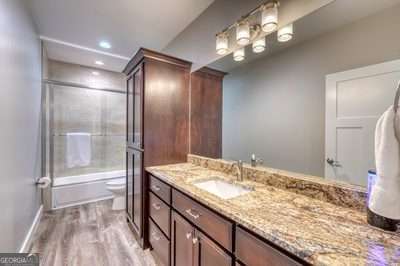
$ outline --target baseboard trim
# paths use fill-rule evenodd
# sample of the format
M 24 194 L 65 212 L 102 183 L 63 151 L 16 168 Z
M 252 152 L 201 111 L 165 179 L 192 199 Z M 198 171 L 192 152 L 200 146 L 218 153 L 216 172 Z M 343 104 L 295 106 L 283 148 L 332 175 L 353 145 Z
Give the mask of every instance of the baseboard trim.
M 36 214 L 32 224 L 25 238 L 19 251 L 19 253 L 28 253 L 31 246 L 33 238 L 34 235 L 39 225 L 43 212 L 43 203 L 39 208 Z

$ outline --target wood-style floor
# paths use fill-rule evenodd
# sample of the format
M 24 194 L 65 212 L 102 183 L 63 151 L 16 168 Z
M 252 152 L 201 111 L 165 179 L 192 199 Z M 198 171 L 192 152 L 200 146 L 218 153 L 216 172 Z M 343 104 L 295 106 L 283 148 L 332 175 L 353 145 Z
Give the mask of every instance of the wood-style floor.
M 135 240 L 127 224 L 124 211 L 112 211 L 111 208 L 112 201 L 108 200 L 74 207 L 67 208 L 44 213 L 33 241 L 31 252 L 40 254 L 41 265 L 48 266 L 59 266 L 63 265 L 74 266 L 110 266 L 128 266 L 132 265 L 139 266 L 156 265 L 148 250 L 143 251 Z

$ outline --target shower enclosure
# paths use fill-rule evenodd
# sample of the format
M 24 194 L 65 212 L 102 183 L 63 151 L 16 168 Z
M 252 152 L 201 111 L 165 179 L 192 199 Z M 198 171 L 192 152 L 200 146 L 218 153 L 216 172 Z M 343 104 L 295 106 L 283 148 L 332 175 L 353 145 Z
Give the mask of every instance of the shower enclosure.
M 67 197 L 74 195 L 84 201 L 89 201 L 95 197 L 101 196 L 106 193 L 105 182 L 113 178 L 125 178 L 125 146 L 126 102 L 125 91 L 120 90 L 95 88 L 79 84 L 49 80 L 43 80 L 43 86 L 45 93 L 46 108 L 45 112 L 44 141 L 44 153 L 46 165 L 43 166 L 47 174 L 52 179 L 52 204 L 55 209 L 64 203 L 54 201 L 62 201 Z M 68 148 L 71 133 L 81 133 L 89 136 L 90 143 L 86 143 L 89 155 L 88 161 L 84 165 L 72 166 L 67 162 L 71 152 Z M 96 191 L 101 194 L 94 195 Z

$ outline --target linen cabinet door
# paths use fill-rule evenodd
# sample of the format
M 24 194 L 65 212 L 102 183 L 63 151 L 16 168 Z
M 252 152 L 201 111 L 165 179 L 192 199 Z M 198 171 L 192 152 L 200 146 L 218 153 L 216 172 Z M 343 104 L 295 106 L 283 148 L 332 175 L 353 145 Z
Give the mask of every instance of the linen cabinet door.
M 133 202 L 133 215 L 132 222 L 139 236 L 142 237 L 143 229 L 142 231 L 143 221 L 143 205 L 142 207 L 143 193 L 143 152 L 133 149 L 132 152 L 134 162 L 133 177 L 133 196 L 132 194 Z
M 206 236 L 200 232 L 196 230 L 195 233 L 195 237 L 193 238 L 194 248 L 195 249 L 194 254 L 194 266 L 232 266 L 232 257 L 219 247 L 216 243 Z
M 133 177 L 134 161 L 133 150 L 129 149 L 127 149 L 126 154 L 126 212 L 128 217 L 131 222 L 133 218 Z
M 143 133 L 142 127 L 143 121 L 143 68 L 140 64 L 132 73 L 127 80 L 127 147 L 142 149 L 143 147 Z
M 171 250 L 172 266 L 189 266 L 193 265 L 194 245 L 193 243 L 194 229 L 187 221 L 178 214 L 172 210 L 171 228 L 172 232 L 171 237 Z

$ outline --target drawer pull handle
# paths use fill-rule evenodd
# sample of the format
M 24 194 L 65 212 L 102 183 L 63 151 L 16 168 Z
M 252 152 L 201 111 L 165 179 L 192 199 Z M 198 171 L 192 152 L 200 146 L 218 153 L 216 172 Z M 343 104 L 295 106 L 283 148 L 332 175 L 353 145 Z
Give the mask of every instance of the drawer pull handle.
M 195 213 L 196 211 L 192 209 L 188 209 L 187 208 L 186 213 L 189 214 L 192 218 L 197 219 L 201 216 L 200 215 L 199 213 Z
M 152 237 L 155 241 L 159 241 L 160 239 L 160 237 L 156 234 L 158 233 L 154 232 L 152 233 Z
M 186 238 L 189 239 L 191 238 L 192 234 L 191 232 L 187 233 L 186 234 Z
M 199 240 L 199 238 L 198 237 L 194 237 L 192 240 L 193 244 L 196 244 Z
M 154 191 L 159 191 L 161 188 L 159 186 L 155 185 L 153 185 L 152 188 Z
M 161 208 L 160 204 L 154 203 L 152 205 L 155 210 L 160 210 Z

